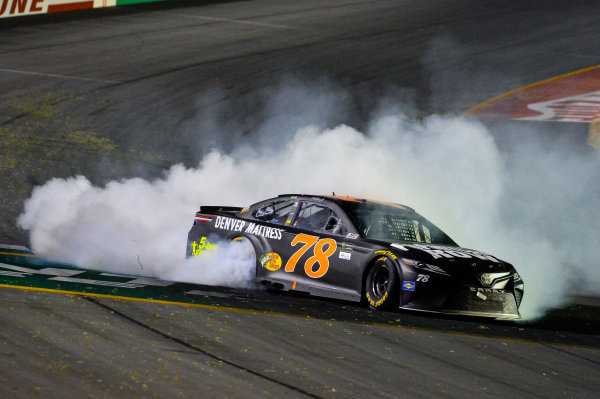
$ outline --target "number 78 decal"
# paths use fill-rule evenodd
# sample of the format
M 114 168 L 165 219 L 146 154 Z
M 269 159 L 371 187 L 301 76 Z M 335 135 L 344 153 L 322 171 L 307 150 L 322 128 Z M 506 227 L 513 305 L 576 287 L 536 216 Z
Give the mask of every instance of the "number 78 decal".
M 303 234 L 299 234 L 292 240 L 291 245 L 295 246 L 299 243 L 305 244 L 297 250 L 290 258 L 286 264 L 285 269 L 286 272 L 294 272 L 297 262 L 310 248 L 314 246 L 313 251 L 313 256 L 308 259 L 305 263 L 304 268 L 307 275 L 312 278 L 319 278 L 325 275 L 329 267 L 329 257 L 337 250 L 337 244 L 335 240 L 330 238 L 320 239 L 316 236 Z M 314 271 L 313 269 L 316 262 L 320 266 Z M 325 251 L 324 248 L 327 244 L 327 248 Z

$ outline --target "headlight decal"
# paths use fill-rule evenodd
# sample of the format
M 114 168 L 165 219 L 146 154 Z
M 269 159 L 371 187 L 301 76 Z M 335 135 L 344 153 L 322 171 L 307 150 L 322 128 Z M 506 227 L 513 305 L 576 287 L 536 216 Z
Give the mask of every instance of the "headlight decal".
M 402 258 L 403 263 L 404 263 L 409 266 L 422 270 L 428 271 L 429 272 L 447 276 L 449 276 L 449 274 L 441 268 L 439 266 L 428 264 L 418 261 L 410 259 L 404 258 Z

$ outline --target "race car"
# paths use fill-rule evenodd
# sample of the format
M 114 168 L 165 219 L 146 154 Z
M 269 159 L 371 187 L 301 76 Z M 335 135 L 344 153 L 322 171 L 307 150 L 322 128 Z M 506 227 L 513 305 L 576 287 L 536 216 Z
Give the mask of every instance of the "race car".
M 511 319 L 521 318 L 518 311 L 524 292 L 524 283 L 512 265 L 488 254 L 460 247 L 445 233 L 409 206 L 350 197 L 319 195 L 285 194 L 245 207 L 201 206 L 188 236 L 186 257 L 199 256 L 217 248 L 222 242 L 245 241 L 251 244 L 256 256 L 256 283 L 274 290 L 295 291 L 316 296 L 364 303 L 375 309 L 395 310 L 400 309 Z

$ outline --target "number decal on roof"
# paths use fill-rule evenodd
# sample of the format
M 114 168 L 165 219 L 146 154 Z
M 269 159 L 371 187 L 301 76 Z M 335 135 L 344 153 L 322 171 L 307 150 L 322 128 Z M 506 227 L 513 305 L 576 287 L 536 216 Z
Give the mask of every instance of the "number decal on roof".
M 327 273 L 329 266 L 329 257 L 337 250 L 337 244 L 335 240 L 329 238 L 319 239 L 319 237 L 305 234 L 299 234 L 292 240 L 291 245 L 295 246 L 299 243 L 304 243 L 290 258 L 286 264 L 285 269 L 286 272 L 294 272 L 296 265 L 299 260 L 310 248 L 314 246 L 313 251 L 313 256 L 306 261 L 304 266 L 305 272 L 310 278 L 318 278 L 322 277 Z M 314 270 L 315 264 L 319 264 L 318 269 Z M 326 250 L 323 248 L 327 246 Z

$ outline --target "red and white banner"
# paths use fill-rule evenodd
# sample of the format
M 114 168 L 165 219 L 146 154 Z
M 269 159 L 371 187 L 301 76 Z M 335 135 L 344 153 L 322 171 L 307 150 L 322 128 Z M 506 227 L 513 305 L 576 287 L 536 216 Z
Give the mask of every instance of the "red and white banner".
M 594 92 L 586 93 L 579 95 L 528 104 L 527 107 L 531 110 L 537 113 L 537 115 L 515 118 L 519 120 L 546 121 L 575 122 L 590 123 L 600 117 L 600 90 Z
M 578 122 L 588 123 L 597 118 L 600 107 L 600 66 L 597 66 L 550 79 L 511 91 L 477 106 L 467 112 L 468 115 L 484 118 L 523 120 Z
M 479 105 L 470 110 L 466 114 L 480 118 L 503 119 L 552 122 L 590 123 L 588 144 L 600 149 L 600 65 L 550 79 L 508 92 Z
M 0 0 L 0 18 L 5 17 L 12 17 L 17 16 L 41 14 L 85 9 L 115 6 L 118 0 Z

